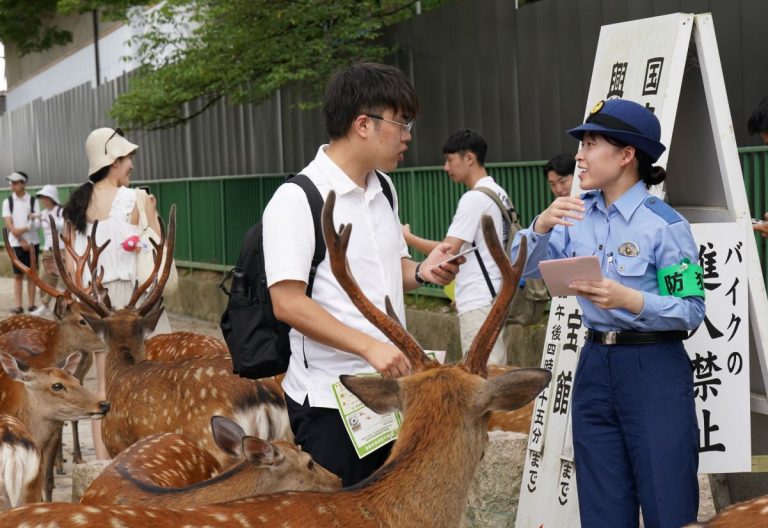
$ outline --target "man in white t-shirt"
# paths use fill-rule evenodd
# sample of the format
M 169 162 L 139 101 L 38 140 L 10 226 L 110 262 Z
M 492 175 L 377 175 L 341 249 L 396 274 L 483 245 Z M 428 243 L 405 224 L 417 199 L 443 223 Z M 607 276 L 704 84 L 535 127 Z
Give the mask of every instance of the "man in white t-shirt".
M 320 464 L 341 477 L 345 487 L 365 479 L 383 463 L 390 449 L 387 445 L 359 460 L 341 419 L 331 387 L 341 375 L 376 371 L 389 378 L 409 374 L 410 361 L 359 313 L 332 274 L 327 255 L 316 270 L 311 297 L 306 294 L 315 241 L 312 216 L 305 193 L 298 185 L 286 184 L 279 187 L 265 209 L 262 219 L 266 276 L 276 318 L 290 325 L 291 359 L 283 383 L 294 440 Z M 396 193 L 388 176 L 375 172 L 395 170 L 408 148 L 413 120 L 418 112 L 418 99 L 410 82 L 398 68 L 365 62 L 346 68 L 332 79 L 325 95 L 323 112 L 331 143 L 320 147 L 314 160 L 300 172 L 315 184 L 324 199 L 332 189 L 337 194 L 333 223 L 353 225 L 347 255 L 351 273 L 367 297 L 382 310 L 387 295 L 400 319 L 404 321 L 404 293 L 426 281 L 444 285 L 451 281 L 458 270 L 456 263 L 436 266 L 448 257 L 447 245 L 440 245 L 419 265 L 410 259 L 400 228 Z M 388 186 L 392 196 L 391 206 L 382 186 Z
M 467 259 L 456 279 L 455 292 L 455 303 L 459 316 L 462 351 L 466 354 L 474 338 L 490 310 L 493 301 L 501 286 L 501 273 L 491 256 L 482 234 L 481 221 L 483 215 L 490 215 L 493 219 L 500 240 L 504 245 L 509 236 L 509 226 L 503 220 L 501 211 L 492 198 L 481 192 L 471 192 L 481 187 L 487 188 L 496 194 L 507 209 L 512 209 L 512 205 L 506 193 L 487 172 L 484 165 L 487 148 L 486 142 L 482 136 L 470 129 L 461 129 L 452 134 L 445 143 L 443 151 L 445 161 L 444 170 L 453 181 L 464 185 L 469 191 L 462 195 L 453 219 L 443 243 L 449 244 L 451 253 L 456 253 L 476 245 L 479 249 L 467 255 Z M 408 226 L 403 226 L 407 244 L 426 254 L 440 243 L 421 238 L 411 234 Z M 507 359 L 505 329 L 497 340 L 487 363 L 506 365 Z
M 31 262 L 30 252 L 35 251 L 35 257 L 39 257 L 39 244 L 40 212 L 39 205 L 33 197 L 25 191 L 28 178 L 27 173 L 16 171 L 5 178 L 11 186 L 11 195 L 2 202 L 2 214 L 5 226 L 8 230 L 9 241 L 17 257 L 25 266 L 29 267 Z M 10 310 L 12 314 L 23 314 L 22 301 L 23 280 L 24 276 L 22 271 L 14 265 L 14 296 L 16 307 Z M 32 281 L 27 280 L 28 310 L 31 312 L 36 310 L 35 301 L 36 287 Z

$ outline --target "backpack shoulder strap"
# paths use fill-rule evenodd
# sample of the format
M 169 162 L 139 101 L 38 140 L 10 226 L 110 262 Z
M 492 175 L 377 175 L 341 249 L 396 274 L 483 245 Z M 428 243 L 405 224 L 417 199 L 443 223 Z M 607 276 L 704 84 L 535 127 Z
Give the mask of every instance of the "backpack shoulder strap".
M 298 185 L 306 194 L 312 215 L 314 227 L 315 241 L 315 249 L 311 265 L 307 288 L 307 295 L 311 298 L 315 275 L 318 267 L 325 257 L 326 247 L 322 233 L 321 216 L 324 200 L 316 186 L 306 175 L 300 174 L 289 176 L 286 181 Z
M 394 198 L 392 189 L 387 179 L 380 171 L 376 170 L 375 172 L 379 180 L 383 193 L 388 201 L 391 208 L 394 210 Z
M 511 224 L 516 223 L 517 221 L 517 215 L 513 205 L 512 210 L 515 217 L 513 217 L 509 210 L 506 208 L 499 197 L 494 191 L 487 187 L 480 186 L 472 189 L 472 191 L 477 191 L 482 193 L 489 197 L 497 206 L 501 212 L 505 220 Z
M 36 198 L 35 195 L 31 195 L 30 208 L 30 212 L 34 213 L 35 211 L 35 202 Z

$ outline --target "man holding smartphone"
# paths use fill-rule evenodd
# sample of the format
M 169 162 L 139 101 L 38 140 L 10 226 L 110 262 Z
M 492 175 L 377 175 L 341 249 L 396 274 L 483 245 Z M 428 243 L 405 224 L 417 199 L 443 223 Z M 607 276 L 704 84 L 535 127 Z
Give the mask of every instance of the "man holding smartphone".
M 494 299 L 501 285 L 501 273 L 490 254 L 482 233 L 481 220 L 483 215 L 489 215 L 493 218 L 499 238 L 504 246 L 509 236 L 510 226 L 503 219 L 500 209 L 491 197 L 485 194 L 489 191 L 495 194 L 507 210 L 512 210 L 512 205 L 506 193 L 487 172 L 484 165 L 487 148 L 486 142 L 482 136 L 470 129 L 461 129 L 450 135 L 443 148 L 444 160 L 444 170 L 453 181 L 465 185 L 468 190 L 460 199 L 455 215 L 443 242 L 449 244 L 451 253 L 455 254 L 475 246 L 478 250 L 467 255 L 467 259 L 456 279 L 455 300 L 459 316 L 462 352 L 466 354 L 474 338 L 489 312 Z M 440 243 L 413 235 L 406 224 L 403 229 L 407 244 L 428 255 Z M 506 327 L 495 344 L 488 361 L 489 364 L 507 365 Z

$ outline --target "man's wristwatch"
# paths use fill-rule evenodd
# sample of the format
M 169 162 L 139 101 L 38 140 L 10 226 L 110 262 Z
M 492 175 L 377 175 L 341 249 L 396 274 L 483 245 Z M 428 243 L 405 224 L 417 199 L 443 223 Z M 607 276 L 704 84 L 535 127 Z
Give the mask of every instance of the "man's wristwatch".
M 431 284 L 428 282 L 421 278 L 419 274 L 420 268 L 423 262 L 419 262 L 416 267 L 415 270 L 415 279 L 417 283 L 422 285 L 427 284 Z

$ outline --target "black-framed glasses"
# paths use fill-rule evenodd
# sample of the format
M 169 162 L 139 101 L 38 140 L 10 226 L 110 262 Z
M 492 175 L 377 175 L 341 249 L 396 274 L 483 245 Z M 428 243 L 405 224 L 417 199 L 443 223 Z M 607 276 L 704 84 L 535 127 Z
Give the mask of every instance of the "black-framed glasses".
M 115 128 L 113 132 L 105 142 L 105 146 L 104 148 L 105 156 L 108 152 L 107 151 L 107 145 L 110 140 L 116 135 L 118 135 L 124 138 L 124 134 L 120 127 L 116 128 Z
M 377 119 L 398 125 L 398 126 L 402 127 L 403 131 L 410 133 L 416 121 L 412 120 L 406 123 L 402 123 L 398 121 L 387 119 L 380 115 L 374 114 L 370 114 L 366 113 L 365 115 L 370 118 Z

